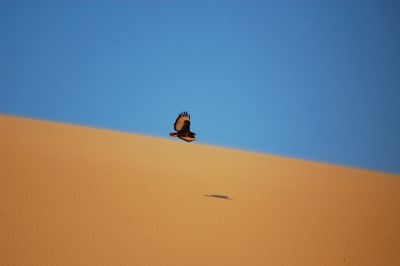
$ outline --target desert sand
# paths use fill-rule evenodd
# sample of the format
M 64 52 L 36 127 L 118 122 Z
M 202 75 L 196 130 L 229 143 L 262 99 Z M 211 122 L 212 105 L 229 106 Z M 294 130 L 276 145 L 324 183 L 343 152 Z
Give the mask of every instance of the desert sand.
M 2 115 L 0 122 L 0 265 L 308 265 L 373 265 L 400 266 L 400 176 L 221 148 L 167 139 L 168 129 L 164 139 Z

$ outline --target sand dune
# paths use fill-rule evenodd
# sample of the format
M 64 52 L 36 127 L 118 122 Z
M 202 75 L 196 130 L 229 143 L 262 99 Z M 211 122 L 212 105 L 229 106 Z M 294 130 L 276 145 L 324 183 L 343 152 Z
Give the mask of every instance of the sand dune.
M 6 116 L 0 116 L 0 265 L 314 265 L 400 265 L 400 176 L 379 173 L 257 154 L 176 141 Z

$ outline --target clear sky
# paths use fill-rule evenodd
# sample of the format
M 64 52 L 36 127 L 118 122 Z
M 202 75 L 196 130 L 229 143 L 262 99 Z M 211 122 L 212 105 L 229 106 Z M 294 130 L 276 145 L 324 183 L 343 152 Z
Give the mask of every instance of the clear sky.
M 201 143 L 400 174 L 400 1 L 368 0 L 308 1 L 175 1 L 171 0 L 155 1 L 92 0 L 72 1 L 36 1 L 0 0 L 0 113 L 57 121 L 168 138 L 177 114 L 185 110 L 191 113 L 192 128 Z

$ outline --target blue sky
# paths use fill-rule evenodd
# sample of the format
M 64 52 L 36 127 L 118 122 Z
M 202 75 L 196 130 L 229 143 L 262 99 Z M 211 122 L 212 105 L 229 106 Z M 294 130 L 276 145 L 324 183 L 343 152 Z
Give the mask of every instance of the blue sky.
M 0 113 L 29 117 L 169 138 L 168 134 L 178 113 L 187 109 L 192 115 L 192 128 L 201 143 L 400 174 L 400 2 L 396 1 L 170 1 L 4 1 L 0 1 Z

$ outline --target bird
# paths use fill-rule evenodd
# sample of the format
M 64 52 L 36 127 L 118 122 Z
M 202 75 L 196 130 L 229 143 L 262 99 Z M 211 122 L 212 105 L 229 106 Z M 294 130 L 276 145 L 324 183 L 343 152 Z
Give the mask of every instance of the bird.
M 191 142 L 195 140 L 196 140 L 196 135 L 195 133 L 190 131 L 190 117 L 189 113 L 185 111 L 186 112 L 181 112 L 178 116 L 174 124 L 174 128 L 177 132 L 171 132 L 169 135 L 173 137 L 177 137 L 187 142 Z

